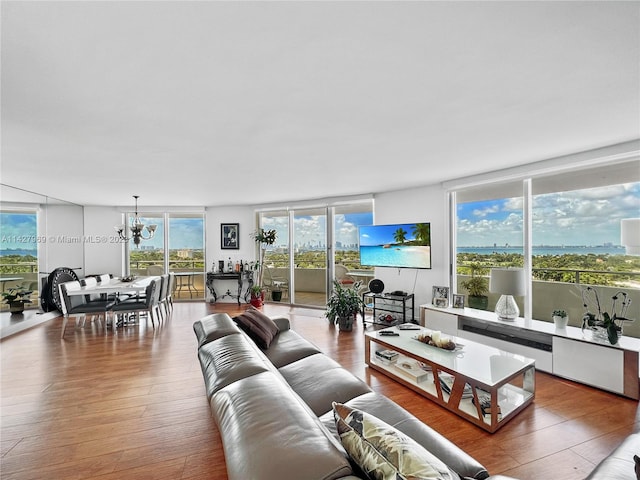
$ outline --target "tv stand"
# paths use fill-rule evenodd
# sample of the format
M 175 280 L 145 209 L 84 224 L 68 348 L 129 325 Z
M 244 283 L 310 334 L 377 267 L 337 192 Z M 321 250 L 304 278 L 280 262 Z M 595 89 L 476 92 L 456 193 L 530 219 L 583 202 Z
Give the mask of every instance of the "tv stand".
M 536 369 L 548 373 L 619 394 L 636 400 L 640 399 L 640 339 L 631 337 L 622 336 L 616 346 L 593 338 L 592 331 L 570 326 L 558 330 L 552 322 L 519 318 L 512 322 L 500 321 L 494 312 L 467 308 L 441 308 L 428 304 L 420 306 L 420 324 L 432 330 L 439 330 L 447 334 L 498 348 L 511 353 L 535 359 Z
M 373 309 L 372 317 L 372 321 L 366 320 L 366 315 L 363 315 L 363 324 L 368 324 L 390 326 L 414 321 L 414 294 L 396 295 L 392 293 L 375 293 L 368 291 L 362 294 L 363 303 Z M 396 319 L 391 322 L 383 322 L 378 320 L 377 312 L 386 312 L 392 315 Z

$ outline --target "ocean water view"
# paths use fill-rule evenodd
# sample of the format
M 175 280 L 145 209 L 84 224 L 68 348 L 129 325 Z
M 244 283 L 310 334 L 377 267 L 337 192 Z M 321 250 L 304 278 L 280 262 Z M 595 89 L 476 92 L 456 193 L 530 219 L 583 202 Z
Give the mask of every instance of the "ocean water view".
M 554 256 L 571 254 L 584 255 L 594 254 L 601 255 L 607 254 L 612 255 L 625 255 L 625 248 L 622 246 L 615 246 L 533 246 L 532 251 L 533 256 L 556 255 Z M 457 247 L 457 253 L 471 253 L 489 255 L 495 253 L 522 254 L 523 250 L 522 246 L 515 247 L 511 246 L 507 247 L 491 246 L 476 246 L 474 247 Z
M 379 245 L 374 246 L 360 246 L 360 261 L 361 265 L 372 266 L 383 266 L 407 268 L 431 268 L 430 246 L 400 245 L 394 245 L 391 247 L 386 247 Z

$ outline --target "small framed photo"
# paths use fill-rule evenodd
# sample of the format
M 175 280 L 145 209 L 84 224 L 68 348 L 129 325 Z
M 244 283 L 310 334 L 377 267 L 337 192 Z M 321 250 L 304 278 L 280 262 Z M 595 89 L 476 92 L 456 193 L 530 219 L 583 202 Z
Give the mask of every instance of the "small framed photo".
M 221 249 L 239 249 L 239 223 L 221 223 Z
M 448 307 L 449 303 L 449 287 L 439 286 L 433 286 L 432 295 L 432 302 L 434 306 L 441 307 Z
M 464 308 L 465 299 L 465 295 L 461 294 L 453 294 L 453 298 L 452 303 L 453 308 Z

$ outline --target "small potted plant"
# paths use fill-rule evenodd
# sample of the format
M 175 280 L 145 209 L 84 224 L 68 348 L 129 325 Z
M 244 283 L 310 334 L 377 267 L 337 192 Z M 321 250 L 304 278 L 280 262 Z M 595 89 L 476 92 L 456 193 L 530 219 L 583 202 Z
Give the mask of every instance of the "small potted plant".
M 21 313 L 24 311 L 25 305 L 31 303 L 30 295 L 34 292 L 30 291 L 20 288 L 9 288 L 7 292 L 2 292 L 3 300 L 9 307 L 10 313 Z
M 486 295 L 488 291 L 488 286 L 487 279 L 479 275 L 485 270 L 477 263 L 473 263 L 469 265 L 471 272 L 471 277 L 467 280 L 461 282 L 461 286 L 468 292 L 468 306 L 471 308 L 487 310 L 488 306 L 488 296 Z
M 565 310 L 554 310 L 552 314 L 552 316 L 555 326 L 560 329 L 566 328 L 566 327 L 568 323 L 568 316 Z
M 341 331 L 351 331 L 353 327 L 353 322 L 357 317 L 358 312 L 363 314 L 365 306 L 361 297 L 358 293 L 361 282 L 357 282 L 351 287 L 345 287 L 338 281 L 334 279 L 334 288 L 327 302 L 327 310 L 325 314 L 329 321 L 338 325 Z
M 250 304 L 255 307 L 258 308 L 262 306 L 264 301 L 264 289 L 259 285 L 254 285 L 250 288 L 251 294 Z

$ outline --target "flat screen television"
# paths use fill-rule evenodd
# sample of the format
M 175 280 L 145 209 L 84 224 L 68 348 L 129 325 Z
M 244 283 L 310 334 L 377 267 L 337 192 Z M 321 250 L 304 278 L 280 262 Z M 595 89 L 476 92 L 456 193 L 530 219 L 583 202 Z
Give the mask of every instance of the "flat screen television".
M 409 223 L 407 224 L 394 224 L 363 226 L 359 226 L 359 242 L 360 264 L 364 266 L 427 269 L 431 269 L 431 246 L 430 223 Z

